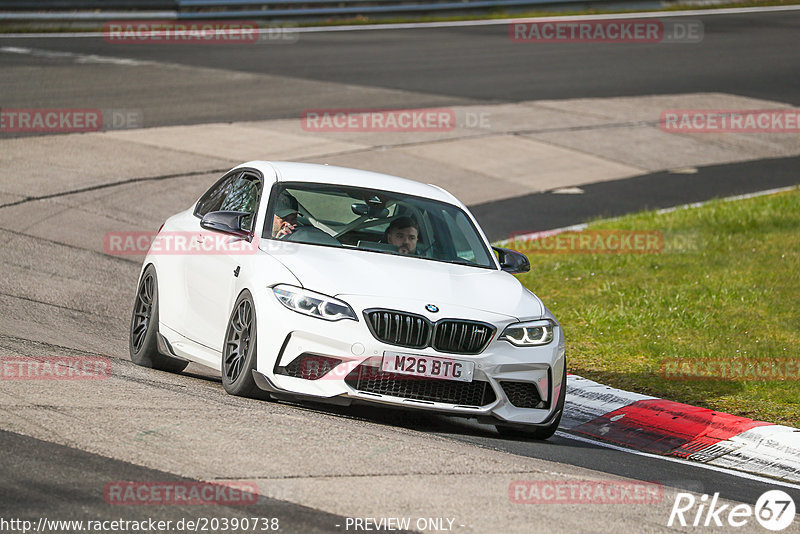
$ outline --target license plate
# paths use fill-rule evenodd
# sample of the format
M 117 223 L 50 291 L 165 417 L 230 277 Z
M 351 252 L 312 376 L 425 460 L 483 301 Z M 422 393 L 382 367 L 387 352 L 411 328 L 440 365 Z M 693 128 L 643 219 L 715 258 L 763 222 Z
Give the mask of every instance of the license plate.
M 474 367 L 474 362 L 435 357 L 386 351 L 382 361 L 382 370 L 386 372 L 423 377 L 469 382 L 473 381 Z

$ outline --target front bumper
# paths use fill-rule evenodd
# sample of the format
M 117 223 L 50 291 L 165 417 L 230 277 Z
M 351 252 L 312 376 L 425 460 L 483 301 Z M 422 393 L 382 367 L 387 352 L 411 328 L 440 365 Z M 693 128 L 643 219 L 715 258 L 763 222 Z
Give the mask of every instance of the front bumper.
M 497 338 L 507 325 L 517 322 L 516 318 L 448 305 L 430 319 L 434 321 L 443 317 L 488 322 L 498 328 L 485 350 L 475 355 L 453 354 L 437 351 L 430 347 L 415 349 L 389 344 L 376 339 L 367 326 L 362 310 L 375 307 L 375 300 L 362 297 L 338 296 L 352 305 L 360 321 L 345 320 L 330 322 L 298 314 L 284 308 L 270 295 L 261 304 L 271 320 L 259 318 L 258 363 L 254 375 L 257 385 L 278 398 L 345 404 L 361 402 L 437 412 L 452 415 L 485 418 L 515 424 L 544 425 L 554 418 L 564 365 L 564 340 L 561 328 L 557 326 L 553 342 L 541 347 L 518 347 Z M 418 379 L 412 376 L 387 374 L 380 370 L 381 360 L 386 352 L 443 358 L 474 362 L 473 382 L 457 382 L 439 379 Z M 295 372 L 303 358 L 332 358 L 332 368 L 319 377 L 315 374 L 302 376 Z M 423 302 L 382 303 L 387 309 L 424 309 Z

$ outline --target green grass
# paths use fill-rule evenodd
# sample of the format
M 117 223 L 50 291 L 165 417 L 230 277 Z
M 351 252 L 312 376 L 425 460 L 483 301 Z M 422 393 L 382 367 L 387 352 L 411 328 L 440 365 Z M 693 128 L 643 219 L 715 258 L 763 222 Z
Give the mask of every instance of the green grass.
M 542 299 L 560 321 L 566 334 L 568 366 L 570 372 L 619 388 L 761 420 L 800 427 L 800 374 L 796 371 L 800 356 L 800 189 L 789 192 L 737 201 L 715 201 L 698 208 L 682 209 L 668 213 L 645 212 L 613 220 L 592 222 L 589 229 L 658 230 L 666 237 L 664 251 L 654 254 L 529 254 L 532 270 L 519 278 Z M 683 362 L 726 361 L 748 362 L 789 360 L 796 368 L 782 380 L 757 380 L 737 378 L 706 380 L 666 379 L 660 371 L 664 362 L 676 359 Z

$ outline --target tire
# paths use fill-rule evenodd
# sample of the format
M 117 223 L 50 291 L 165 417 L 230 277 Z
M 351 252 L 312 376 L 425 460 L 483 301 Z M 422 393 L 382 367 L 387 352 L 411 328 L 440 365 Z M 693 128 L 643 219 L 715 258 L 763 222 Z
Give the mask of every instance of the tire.
M 149 265 L 144 271 L 138 285 L 131 321 L 129 337 L 129 346 L 130 358 L 135 364 L 145 367 L 172 372 L 180 372 L 188 365 L 188 361 L 177 359 L 160 353 L 158 349 L 158 326 L 159 322 L 158 305 L 158 285 L 156 271 L 153 265 Z
M 495 425 L 496 429 L 501 436 L 511 438 L 525 438 L 539 440 L 544 440 L 548 439 L 554 435 L 558 428 L 562 417 L 566 394 L 566 363 L 565 361 L 560 392 L 556 406 L 557 416 L 549 425 L 536 427 L 537 426 L 523 427 L 515 426 Z
M 248 290 L 244 290 L 237 299 L 230 317 L 226 331 L 221 364 L 222 383 L 226 392 L 232 395 L 254 398 L 265 398 L 266 394 L 256 385 L 252 373 L 256 368 L 257 360 L 256 315 L 252 296 Z

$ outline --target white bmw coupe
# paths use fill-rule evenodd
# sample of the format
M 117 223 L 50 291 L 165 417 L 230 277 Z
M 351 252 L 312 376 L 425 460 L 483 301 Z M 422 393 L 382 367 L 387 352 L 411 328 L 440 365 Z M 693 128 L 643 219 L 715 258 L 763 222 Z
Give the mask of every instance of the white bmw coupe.
M 548 309 L 511 274 L 529 271 L 527 258 L 515 251 L 492 247 L 469 210 L 452 195 L 438 187 L 383 174 L 323 165 L 254 161 L 234 168 L 213 185 L 192 207 L 167 219 L 156 237 L 142 266 L 130 329 L 130 356 L 138 365 L 177 372 L 194 362 L 219 370 L 227 393 L 244 396 L 268 395 L 281 400 L 326 402 L 335 404 L 370 403 L 474 418 L 494 424 L 500 433 L 546 439 L 558 429 L 567 388 L 563 330 Z

